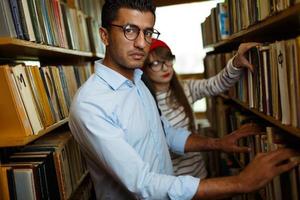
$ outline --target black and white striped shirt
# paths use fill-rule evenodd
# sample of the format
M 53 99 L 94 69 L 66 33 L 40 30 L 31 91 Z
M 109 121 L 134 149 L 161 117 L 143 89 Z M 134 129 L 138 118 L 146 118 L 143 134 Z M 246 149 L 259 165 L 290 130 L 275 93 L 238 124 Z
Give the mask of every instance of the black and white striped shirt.
M 203 97 L 216 95 L 220 93 L 225 91 L 234 85 L 239 79 L 242 74 L 243 70 L 238 69 L 232 66 L 232 60 L 234 59 L 230 59 L 225 68 L 215 76 L 208 79 L 196 80 L 186 80 L 182 82 L 182 85 L 185 93 L 190 104 L 192 104 L 196 101 L 203 98 Z M 174 175 L 191 175 L 196 177 L 205 178 L 207 174 L 204 161 L 202 156 L 200 152 L 190 152 L 192 153 L 187 153 L 183 156 L 172 154 L 172 159 L 174 170 Z M 182 105 L 174 106 L 169 106 L 167 103 L 168 98 L 170 98 L 170 91 L 167 92 L 157 92 L 156 95 L 159 107 L 162 113 L 170 123 L 174 127 L 188 128 L 189 120 Z

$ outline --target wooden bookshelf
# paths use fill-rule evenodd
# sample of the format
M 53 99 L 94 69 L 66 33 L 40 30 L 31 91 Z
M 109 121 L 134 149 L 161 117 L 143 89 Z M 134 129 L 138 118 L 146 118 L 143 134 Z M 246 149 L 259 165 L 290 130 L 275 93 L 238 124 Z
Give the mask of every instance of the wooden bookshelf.
M 23 58 L 28 58 L 32 59 L 35 58 L 39 58 L 39 60 L 54 59 L 64 59 L 73 58 L 71 59 L 78 58 L 87 58 L 98 57 L 98 55 L 94 54 L 91 52 L 77 51 L 77 50 L 68 49 L 40 44 L 24 40 L 12 38 L 0 38 L 0 47 L 1 57 L 5 57 L 14 59 Z
M 50 132 L 67 123 L 68 122 L 68 118 L 66 118 L 50 126 L 45 129 L 40 131 L 37 135 L 27 136 L 21 137 L 17 137 L 5 138 L 5 140 L 0 140 L 0 148 L 16 146 L 22 146 L 26 145 L 35 140 Z
M 283 39 L 287 37 L 291 37 L 291 33 L 294 37 L 295 36 L 300 33 L 300 28 L 296 28 L 300 26 L 300 3 L 295 5 L 272 16 L 270 16 L 263 20 L 255 24 L 250 26 L 246 29 L 230 35 L 228 39 L 209 45 L 205 46 L 205 48 L 213 48 L 213 51 L 221 51 L 229 48 L 236 47 L 239 43 L 249 41 L 258 41 L 256 42 L 274 40 L 275 38 L 279 39 Z
M 227 100 L 230 100 L 237 104 L 246 110 L 251 112 L 253 114 L 269 122 L 275 126 L 278 127 L 283 130 L 291 134 L 300 138 L 300 129 L 298 128 L 293 127 L 289 125 L 283 125 L 281 121 L 277 120 L 271 116 L 266 115 L 263 113 L 258 111 L 258 110 L 250 108 L 249 107 L 248 105 L 236 99 L 228 97 L 225 95 L 219 95 L 223 98 Z
M 300 134 L 298 108 L 299 110 L 299 65 L 300 3 L 294 4 L 285 4 L 287 1 L 277 1 L 267 5 L 268 1 L 238 1 L 230 0 L 212 10 L 211 13 L 201 25 L 204 31 L 203 38 L 204 44 L 209 44 L 204 48 L 209 48 L 205 62 L 207 78 L 214 76 L 222 69 L 217 64 L 224 67 L 230 56 L 234 54 L 240 44 L 246 42 L 262 42 L 261 46 L 253 48 L 247 56 L 249 62 L 253 64 L 256 70 L 252 73 L 246 70 L 244 74 L 227 95 L 222 94 L 217 97 L 209 97 L 208 102 L 209 120 L 220 137 L 239 128 L 242 124 L 250 121 L 254 118 L 262 127 L 262 134 L 248 137 L 240 141 L 239 145 L 252 147 L 250 154 L 236 154 L 227 161 L 234 161 L 242 170 L 248 163 L 249 159 L 259 153 L 272 151 L 283 146 L 299 150 Z M 262 199 L 299 199 L 299 182 L 293 180 L 299 180 L 299 168 L 297 167 L 282 176 L 275 177 L 266 187 L 254 194 Z M 257 199 L 251 195 L 243 194 L 233 199 Z M 226 13 L 231 16 L 219 21 L 222 12 Z M 240 30 L 228 36 L 231 30 Z M 222 36 L 227 39 L 218 41 Z M 230 8 L 223 10 L 219 8 Z M 275 13 L 270 15 L 267 13 Z

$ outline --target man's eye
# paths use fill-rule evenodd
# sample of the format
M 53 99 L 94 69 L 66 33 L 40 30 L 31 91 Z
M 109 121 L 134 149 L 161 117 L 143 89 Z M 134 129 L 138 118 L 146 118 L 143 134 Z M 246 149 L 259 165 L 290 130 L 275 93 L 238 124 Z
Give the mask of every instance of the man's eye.
M 127 25 L 125 29 L 125 32 L 128 33 L 135 33 L 139 32 L 139 28 L 131 25 Z
M 153 31 L 150 30 L 146 30 L 144 33 L 145 36 L 148 37 L 152 37 Z
M 135 33 L 137 31 L 133 28 L 127 28 L 125 29 L 126 33 Z

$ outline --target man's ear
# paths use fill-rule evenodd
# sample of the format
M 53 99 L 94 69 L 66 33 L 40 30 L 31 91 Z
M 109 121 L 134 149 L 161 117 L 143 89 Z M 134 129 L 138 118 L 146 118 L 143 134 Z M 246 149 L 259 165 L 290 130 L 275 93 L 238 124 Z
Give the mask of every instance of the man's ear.
M 100 27 L 99 30 L 99 32 L 101 39 L 105 46 L 106 46 L 109 44 L 108 40 L 109 42 L 108 36 L 109 38 L 108 33 L 108 32 L 106 28 Z

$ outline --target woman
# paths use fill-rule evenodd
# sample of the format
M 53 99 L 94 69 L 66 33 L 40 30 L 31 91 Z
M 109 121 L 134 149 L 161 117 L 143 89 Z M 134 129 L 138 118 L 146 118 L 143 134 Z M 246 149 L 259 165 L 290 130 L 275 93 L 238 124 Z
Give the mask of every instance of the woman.
M 241 67 L 245 66 L 252 70 L 252 66 L 243 55 L 249 49 L 253 46 L 257 45 L 257 43 L 249 43 L 240 45 L 240 47 L 236 56 L 229 60 L 226 67 L 217 75 L 209 79 L 179 81 L 173 68 L 175 57 L 167 44 L 160 40 L 153 40 L 151 45 L 149 54 L 144 66 L 144 71 L 150 83 L 150 89 L 152 89 L 155 94 L 158 104 L 163 116 L 175 127 L 180 127 L 189 129 L 191 131 L 195 132 L 196 128 L 194 120 L 194 115 L 191 106 L 194 102 L 206 96 L 216 95 L 230 88 L 237 81 L 238 81 L 242 73 Z M 187 174 L 198 177 L 203 178 L 207 177 L 207 173 L 202 155 L 196 152 L 197 153 L 188 153 L 183 156 L 172 154 L 172 159 L 175 175 L 183 175 Z M 240 67 L 233 67 L 233 61 L 235 61 L 234 65 Z M 238 57 L 238 59 L 233 58 Z

